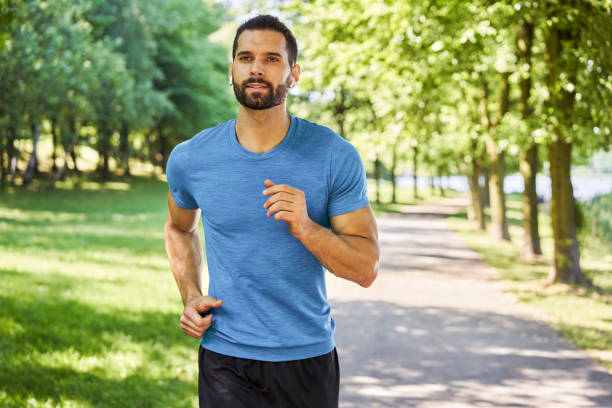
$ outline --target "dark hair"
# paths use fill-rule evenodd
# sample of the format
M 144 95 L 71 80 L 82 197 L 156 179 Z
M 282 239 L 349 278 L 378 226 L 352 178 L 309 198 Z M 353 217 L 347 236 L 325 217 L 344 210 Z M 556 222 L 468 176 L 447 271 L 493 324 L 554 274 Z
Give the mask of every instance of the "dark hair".
M 245 30 L 271 30 L 276 31 L 284 35 L 286 42 L 286 48 L 290 66 L 295 66 L 298 51 L 296 39 L 290 29 L 276 17 L 271 15 L 259 15 L 246 21 L 238 28 L 233 42 L 232 61 L 235 57 L 239 35 Z

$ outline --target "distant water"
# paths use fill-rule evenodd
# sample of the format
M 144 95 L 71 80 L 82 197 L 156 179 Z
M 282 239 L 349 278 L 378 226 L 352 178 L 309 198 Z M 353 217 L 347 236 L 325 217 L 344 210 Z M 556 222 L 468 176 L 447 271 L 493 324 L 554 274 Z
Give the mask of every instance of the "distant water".
M 572 176 L 572 182 L 575 197 L 581 201 L 587 201 L 596 196 L 612 192 L 612 175 L 607 177 Z M 467 177 L 460 175 L 454 175 L 442 178 L 443 187 L 453 189 L 460 192 L 468 192 L 468 186 Z M 506 176 L 504 180 L 504 191 L 507 193 L 522 192 L 524 187 L 523 178 L 520 173 L 514 173 Z M 544 175 L 538 175 L 536 178 L 536 193 L 545 200 L 549 200 L 551 196 L 551 182 L 549 177 Z M 411 174 L 406 173 L 397 178 L 398 185 L 402 187 L 413 187 L 413 178 Z M 429 186 L 429 178 L 425 177 L 417 177 L 417 187 L 424 187 Z M 440 179 L 435 179 L 436 187 Z

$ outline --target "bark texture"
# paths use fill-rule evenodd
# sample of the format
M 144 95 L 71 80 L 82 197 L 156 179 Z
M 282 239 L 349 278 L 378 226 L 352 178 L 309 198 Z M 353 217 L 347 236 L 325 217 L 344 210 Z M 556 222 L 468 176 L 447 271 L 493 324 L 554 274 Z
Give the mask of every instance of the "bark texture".
M 529 137 L 526 148 L 520 153 L 519 166 L 524 182 L 524 189 L 522 193 L 522 203 L 523 225 L 525 236 L 522 257 L 529 260 L 537 259 L 542 253 L 539 233 L 538 214 L 538 198 L 536 188 L 536 178 L 539 167 L 538 154 L 538 145 Z M 519 108 L 523 120 L 528 121 L 532 114 L 532 110 L 529 105 L 529 99 L 531 91 L 531 60 L 534 30 L 534 24 L 524 20 L 517 27 L 516 35 L 517 59 L 520 63 L 527 66 L 528 70 L 523 75 L 520 81 L 520 91 Z
M 27 167 L 22 182 L 22 186 L 28 186 L 33 180 L 35 172 L 37 168 L 37 150 L 38 142 L 40 138 L 41 128 L 40 124 L 35 124 L 31 126 L 33 149 L 29 159 Z
M 481 124 L 486 133 L 486 148 L 490 164 L 489 169 L 489 181 L 491 217 L 491 231 L 494 237 L 500 239 L 509 241 L 510 237 L 506 212 L 505 195 L 503 187 L 506 172 L 505 157 L 505 150 L 499 148 L 497 141 L 494 137 L 493 133 L 508 109 L 509 103 L 509 73 L 502 73 L 500 84 L 500 93 L 499 108 L 495 120 L 491 122 L 489 112 L 489 89 L 486 81 L 482 80 L 482 91 L 480 103 L 481 117 Z
M 520 157 L 520 169 L 524 182 L 524 189 L 522 195 L 523 226 L 525 233 L 525 241 L 522 254 L 523 259 L 532 260 L 538 258 L 542 253 L 539 233 L 538 212 L 538 199 L 536 189 L 536 178 L 538 167 L 538 145 L 532 144 L 530 148 L 521 152 Z
M 590 284 L 589 280 L 585 277 L 580 267 L 579 248 L 577 237 L 577 228 L 576 207 L 571 180 L 571 158 L 572 144 L 565 138 L 565 130 L 569 127 L 576 94 L 559 87 L 559 78 L 562 71 L 572 83 L 576 83 L 576 73 L 569 69 L 562 60 L 563 42 L 571 43 L 574 37 L 570 31 L 560 28 L 553 24 L 549 29 L 546 44 L 547 84 L 550 95 L 550 104 L 556 113 L 559 123 L 556 127 L 556 138 L 548 143 L 548 150 L 552 190 L 551 205 L 551 218 L 554 241 L 554 258 L 553 265 L 547 282 L 584 283 Z
M 470 167 L 467 172 L 468 183 L 470 194 L 470 206 L 468 209 L 468 218 L 474 222 L 478 229 L 483 231 L 486 229 L 481 189 L 479 182 L 481 171 L 480 161 L 478 157 L 477 146 L 477 141 L 473 138 L 471 147 L 472 149 L 472 162 L 470 163 Z

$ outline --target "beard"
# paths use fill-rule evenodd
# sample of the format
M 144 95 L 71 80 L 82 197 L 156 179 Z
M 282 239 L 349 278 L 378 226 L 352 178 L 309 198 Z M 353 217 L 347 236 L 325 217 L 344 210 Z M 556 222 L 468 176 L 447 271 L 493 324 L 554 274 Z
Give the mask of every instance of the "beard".
M 291 77 L 290 73 L 284 84 L 280 84 L 275 88 L 272 83 L 262 79 L 250 78 L 244 81 L 239 85 L 233 82 L 233 89 L 238 102 L 245 107 L 256 110 L 262 110 L 271 108 L 281 104 L 285 101 L 288 91 Z M 259 83 L 263 84 L 268 88 L 268 92 L 263 92 L 253 93 L 250 95 L 247 94 L 247 86 L 251 83 Z

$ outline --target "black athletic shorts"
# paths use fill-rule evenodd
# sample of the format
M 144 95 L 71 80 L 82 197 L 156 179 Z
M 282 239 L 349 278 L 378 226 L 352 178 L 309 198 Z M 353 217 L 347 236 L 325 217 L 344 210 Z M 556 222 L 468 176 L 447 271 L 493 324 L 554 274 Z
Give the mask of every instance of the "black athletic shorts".
M 328 354 L 300 360 L 281 362 L 268 362 L 234 357 L 216 353 L 199 346 L 199 376 L 198 387 L 200 408 L 337 408 L 339 392 L 339 366 L 337 353 L 335 348 Z

